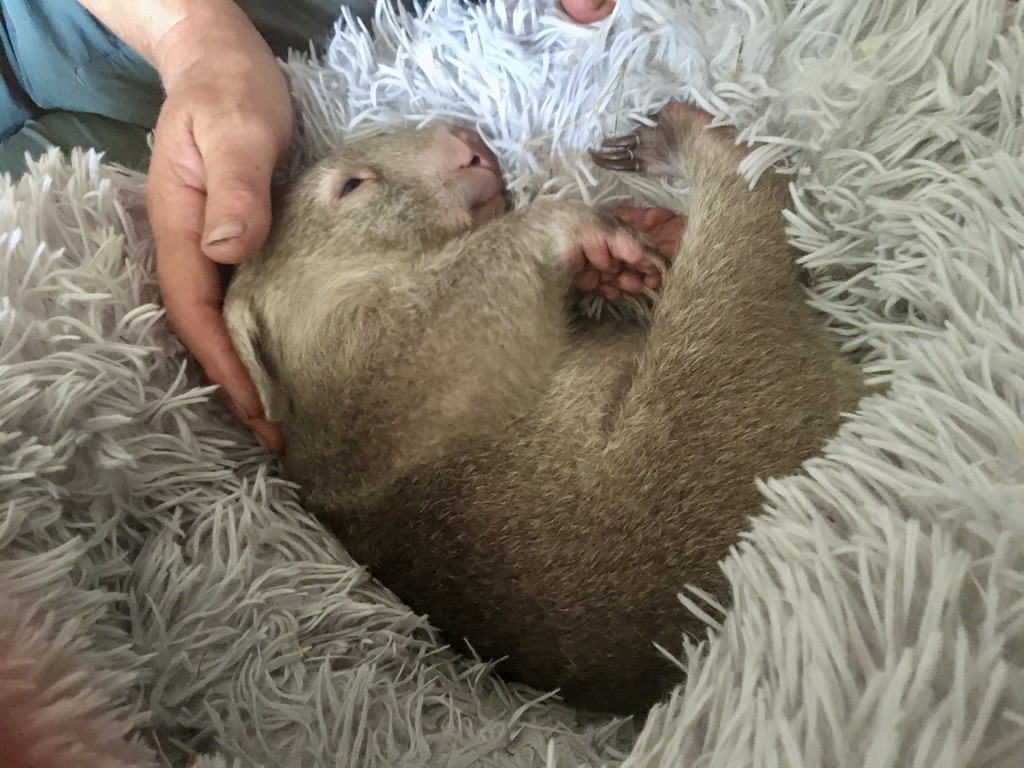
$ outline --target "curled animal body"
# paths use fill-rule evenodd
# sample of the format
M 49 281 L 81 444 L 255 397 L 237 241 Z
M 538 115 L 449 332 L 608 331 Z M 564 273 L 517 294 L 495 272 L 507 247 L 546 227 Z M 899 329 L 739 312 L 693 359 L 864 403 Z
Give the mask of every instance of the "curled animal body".
M 270 418 L 281 422 L 286 443 L 284 470 L 300 487 L 305 502 L 377 578 L 458 644 L 463 639 L 510 678 L 560 692 L 580 708 L 631 713 L 647 708 L 675 682 L 678 672 L 654 647 L 678 648 L 682 634 L 704 632 L 675 596 L 689 582 L 725 600 L 728 589 L 718 564 L 760 507 L 754 478 L 793 472 L 823 445 L 864 392 L 862 374 L 838 353 L 805 298 L 799 269 L 783 229 L 789 185 L 769 171 L 752 188 L 737 171 L 746 151 L 728 130 L 710 127 L 708 114 L 674 103 L 659 113 L 656 126 L 608 142 L 593 156 L 608 168 L 690 176 L 693 194 L 686 234 L 662 282 L 651 326 L 579 322 L 567 298 L 573 294 L 573 256 L 582 241 L 596 239 L 650 284 L 644 239 L 621 221 L 577 203 L 541 201 L 507 212 L 499 164 L 473 132 L 441 125 L 353 141 L 305 173 L 280 200 L 268 245 L 236 271 L 224 303 L 227 323 Z

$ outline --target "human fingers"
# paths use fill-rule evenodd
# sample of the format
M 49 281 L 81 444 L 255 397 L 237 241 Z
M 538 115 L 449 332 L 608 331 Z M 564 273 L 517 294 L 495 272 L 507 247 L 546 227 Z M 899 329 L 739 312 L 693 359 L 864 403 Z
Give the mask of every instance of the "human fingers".
M 147 186 L 147 201 L 157 249 L 157 271 L 164 306 L 170 323 L 181 340 L 200 363 L 209 379 L 220 387 L 230 409 L 252 429 L 270 450 L 280 451 L 283 444 L 279 429 L 264 418 L 258 395 L 228 336 L 221 314 L 222 285 L 218 267 L 203 254 L 201 247 L 202 218 L 206 197 L 201 185 L 198 152 L 185 132 L 173 121 L 158 122 Z
M 567 15 L 575 21 L 583 24 L 590 23 L 606 18 L 614 9 L 616 0 L 562 0 L 562 5 Z
M 199 362 L 210 381 L 220 386 L 222 395 L 230 410 L 256 434 L 262 444 L 270 451 L 279 452 L 284 448 L 279 427 L 264 417 L 259 396 L 232 343 L 221 314 L 222 288 L 217 265 L 200 255 L 200 259 L 192 260 L 158 257 L 158 274 L 168 318 L 178 336 Z

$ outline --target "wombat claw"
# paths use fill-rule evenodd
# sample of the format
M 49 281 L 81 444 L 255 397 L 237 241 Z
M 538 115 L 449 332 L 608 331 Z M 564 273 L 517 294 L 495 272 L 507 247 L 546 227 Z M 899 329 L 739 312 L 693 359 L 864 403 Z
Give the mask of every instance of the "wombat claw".
M 596 165 L 612 170 L 634 172 L 643 171 L 646 164 L 637 151 L 640 146 L 640 137 L 635 133 L 609 138 L 602 142 L 602 148 L 588 151 Z

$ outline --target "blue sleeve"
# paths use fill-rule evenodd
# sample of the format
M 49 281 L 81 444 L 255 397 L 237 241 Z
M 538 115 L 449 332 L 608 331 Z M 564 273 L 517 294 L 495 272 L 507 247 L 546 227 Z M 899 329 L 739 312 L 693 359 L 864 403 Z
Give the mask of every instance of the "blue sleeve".
M 159 111 L 162 95 L 157 74 L 153 68 L 97 20 L 75 0 L 0 0 L 6 39 L 5 46 L 8 62 L 25 94 L 40 111 L 57 110 L 93 113 L 134 124 L 152 126 Z
M 150 128 L 155 124 L 163 98 L 157 72 L 75 0 L 0 0 L 0 43 L 5 61 L 0 62 L 0 141 L 27 120 L 49 111 L 98 114 L 118 121 Z M 374 0 L 236 0 L 279 57 L 291 47 L 304 50 L 310 40 L 325 42 L 342 7 L 349 7 L 356 16 L 364 19 L 373 14 Z M 412 8 L 416 0 L 400 0 Z

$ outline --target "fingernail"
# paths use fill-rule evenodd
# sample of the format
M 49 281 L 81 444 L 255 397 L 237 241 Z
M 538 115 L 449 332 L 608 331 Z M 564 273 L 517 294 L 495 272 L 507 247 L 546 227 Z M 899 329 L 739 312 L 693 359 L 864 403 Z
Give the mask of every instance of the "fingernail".
M 226 219 L 216 226 L 207 237 L 205 240 L 205 245 L 213 246 L 222 244 L 243 234 L 246 228 L 245 222 L 238 219 Z
M 272 452 L 268 441 L 258 432 L 253 432 L 258 442 L 266 452 Z

